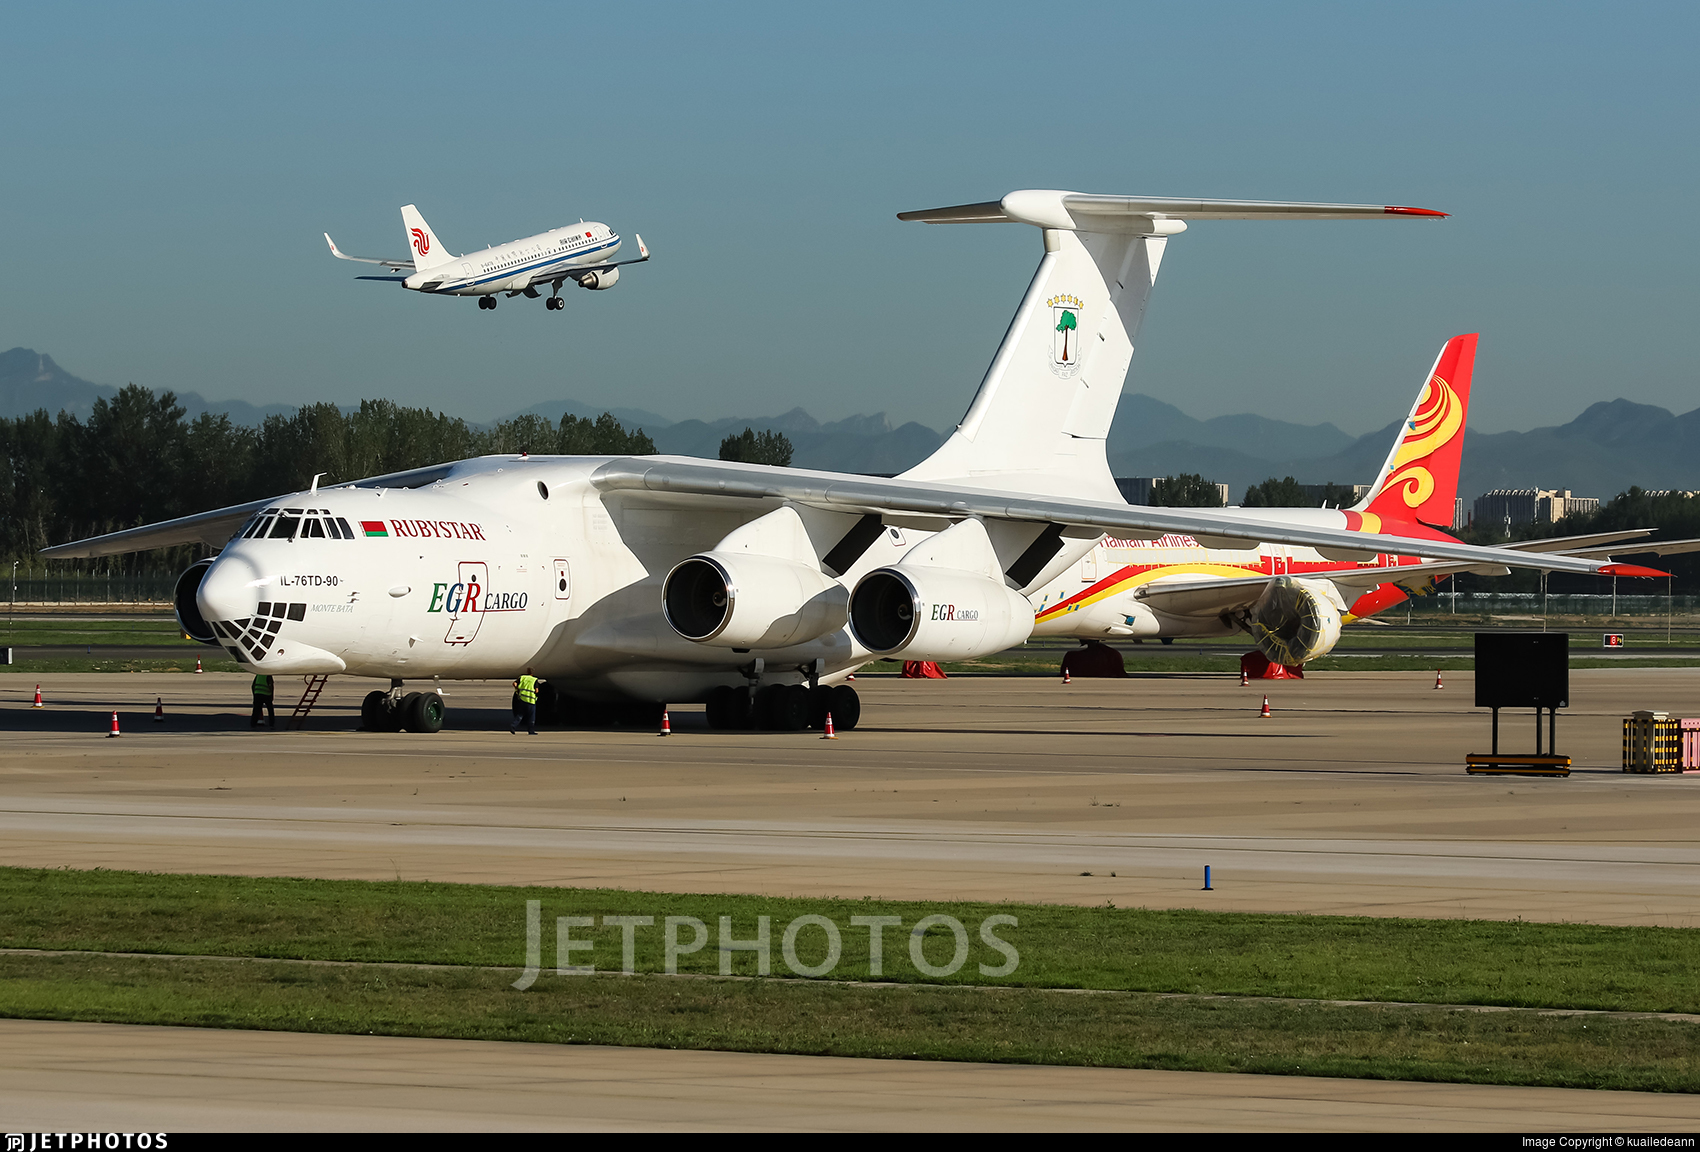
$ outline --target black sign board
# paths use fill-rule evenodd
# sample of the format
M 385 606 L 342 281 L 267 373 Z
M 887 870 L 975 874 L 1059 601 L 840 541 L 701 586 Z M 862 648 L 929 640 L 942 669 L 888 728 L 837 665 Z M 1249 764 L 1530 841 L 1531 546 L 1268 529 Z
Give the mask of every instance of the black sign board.
M 1568 633 L 1517 633 L 1491 632 L 1475 634 L 1475 703 L 1476 707 L 1553 709 L 1568 706 Z

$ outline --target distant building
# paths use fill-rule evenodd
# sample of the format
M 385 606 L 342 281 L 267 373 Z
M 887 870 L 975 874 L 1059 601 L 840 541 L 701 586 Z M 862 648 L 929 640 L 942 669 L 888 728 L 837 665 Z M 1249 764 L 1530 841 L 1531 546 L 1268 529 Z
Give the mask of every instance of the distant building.
M 1599 510 L 1600 499 L 1573 497 L 1570 490 L 1541 491 L 1537 503 L 1537 519 L 1546 523 L 1555 523 L 1569 516 L 1591 514 Z
M 1468 526 L 1469 518 L 1465 500 L 1461 497 L 1455 497 L 1454 517 L 1452 525 L 1453 530 L 1461 530 Z
M 1535 518 L 1539 491 L 1534 489 L 1494 490 L 1477 497 L 1473 504 L 1474 522 L 1478 528 L 1488 530 L 1502 526 L 1508 527 L 1533 522 Z
M 1532 522 L 1555 523 L 1569 516 L 1590 514 L 1599 510 L 1600 502 L 1597 498 L 1574 497 L 1571 490 L 1516 489 L 1512 490 L 1493 490 L 1478 497 L 1474 502 L 1473 519 L 1476 526 L 1485 529 L 1501 526 L 1508 527 Z
M 1127 477 L 1115 478 L 1115 482 L 1123 497 L 1129 505 L 1147 506 L 1151 505 L 1156 483 L 1163 477 Z M 1222 506 L 1229 504 L 1229 484 L 1215 482 L 1214 487 L 1219 491 Z

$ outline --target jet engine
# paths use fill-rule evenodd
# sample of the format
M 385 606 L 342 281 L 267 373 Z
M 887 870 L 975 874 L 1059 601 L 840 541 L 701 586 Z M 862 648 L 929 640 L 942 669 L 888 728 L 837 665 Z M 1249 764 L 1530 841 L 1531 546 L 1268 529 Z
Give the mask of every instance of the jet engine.
M 1282 576 L 1272 580 L 1241 624 L 1254 639 L 1258 650 L 1272 661 L 1290 666 L 1297 666 L 1329 652 L 1339 640 L 1341 628 L 1341 612 L 1346 608 L 1332 582 Z
M 967 659 L 999 651 L 1025 641 L 1033 630 L 1033 608 L 1025 598 L 1002 583 L 975 572 L 899 565 L 875 570 L 863 578 L 850 598 L 850 627 L 857 640 L 870 651 L 881 654 L 902 653 L 906 658 L 920 660 Z
M 176 618 L 182 631 L 196 641 L 215 646 L 219 644 L 219 640 L 197 607 L 196 594 L 214 558 L 205 558 L 193 564 L 178 577 L 174 589 L 174 607 Z
M 843 585 L 817 568 L 779 556 L 713 551 L 686 558 L 670 571 L 663 588 L 663 610 L 668 623 L 680 636 L 692 641 L 745 649 L 773 649 L 806 642 L 843 628 L 848 613 L 848 593 Z
M 620 274 L 618 267 L 584 273 L 576 279 L 579 285 L 587 290 L 605 290 L 611 288 L 617 283 Z

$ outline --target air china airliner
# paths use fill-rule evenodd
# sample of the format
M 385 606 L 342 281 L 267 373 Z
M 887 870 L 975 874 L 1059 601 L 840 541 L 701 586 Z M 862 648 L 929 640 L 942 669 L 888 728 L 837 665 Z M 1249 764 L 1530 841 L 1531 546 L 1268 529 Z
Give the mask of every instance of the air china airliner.
M 636 260 L 614 261 L 622 239 L 605 224 L 584 221 L 461 256 L 448 252 L 413 204 L 400 208 L 414 257 L 411 261 L 348 256 L 340 251 L 326 232 L 325 238 L 335 258 L 377 265 L 400 274 L 360 276 L 356 279 L 398 282 L 408 289 L 430 294 L 478 296 L 480 309 L 495 309 L 499 295 L 539 297 L 542 286 L 552 288 L 544 304 L 551 311 L 564 307 L 559 291 L 568 280 L 590 290 L 606 290 L 618 283 L 620 267 L 649 260 L 649 253 L 640 235 L 635 236 L 639 256 Z

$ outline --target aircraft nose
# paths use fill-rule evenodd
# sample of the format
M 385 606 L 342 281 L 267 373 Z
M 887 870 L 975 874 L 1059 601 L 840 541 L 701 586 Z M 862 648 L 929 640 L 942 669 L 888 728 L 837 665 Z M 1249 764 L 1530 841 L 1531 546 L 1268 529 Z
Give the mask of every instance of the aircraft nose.
M 204 619 L 211 621 L 230 621 L 252 617 L 263 590 L 259 585 L 260 574 L 250 560 L 239 556 L 226 556 L 215 561 L 208 569 L 196 593 L 196 603 Z

